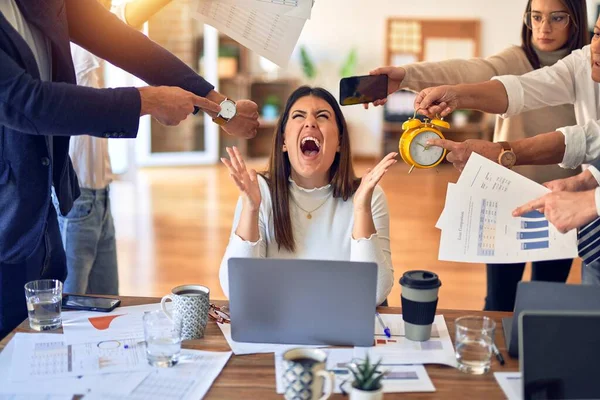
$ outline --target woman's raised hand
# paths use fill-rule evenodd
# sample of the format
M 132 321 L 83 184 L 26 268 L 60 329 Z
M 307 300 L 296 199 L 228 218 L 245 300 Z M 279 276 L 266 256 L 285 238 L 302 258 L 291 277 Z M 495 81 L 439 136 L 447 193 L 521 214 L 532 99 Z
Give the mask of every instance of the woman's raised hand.
M 231 148 L 227 147 L 226 150 L 229 155 L 230 159 L 225 158 L 221 158 L 221 160 L 227 167 L 234 182 L 243 196 L 244 200 L 244 206 L 249 207 L 251 211 L 258 211 L 261 201 L 261 194 L 257 177 L 257 172 L 252 168 L 249 172 L 247 169 L 243 159 L 237 147 Z

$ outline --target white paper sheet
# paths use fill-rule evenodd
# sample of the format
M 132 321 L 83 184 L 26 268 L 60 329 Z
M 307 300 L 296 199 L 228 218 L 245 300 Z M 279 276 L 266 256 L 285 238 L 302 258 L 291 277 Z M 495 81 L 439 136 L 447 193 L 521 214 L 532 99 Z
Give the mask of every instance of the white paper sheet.
M 520 372 L 495 372 L 494 376 L 499 384 L 508 400 L 522 400 L 522 380 Z
M 146 356 L 145 345 L 131 339 L 123 340 L 111 340 L 74 344 L 66 344 L 63 335 L 54 335 L 55 339 L 37 334 L 24 334 L 15 337 L 15 347 L 12 358 L 11 381 L 32 381 L 32 379 L 49 379 L 63 377 L 76 377 L 80 375 L 91 375 L 107 373 L 143 371 L 149 368 Z
M 382 358 L 388 364 L 441 364 L 448 365 L 453 367 L 457 367 L 455 356 L 454 349 L 443 315 L 436 315 L 432 327 L 432 336 L 428 341 L 420 342 L 413 341 L 406 339 L 404 331 L 404 324 L 402 319 L 402 315 L 390 314 L 380 314 L 391 331 L 392 338 L 388 339 L 383 333 L 381 329 L 376 326 L 375 347 L 356 347 L 355 356 L 363 358 L 368 354 L 370 358 L 378 359 Z
M 84 343 L 92 341 L 110 340 L 133 339 L 144 340 L 143 321 L 143 314 L 147 311 L 154 311 L 160 309 L 160 304 L 154 303 L 145 305 L 125 307 L 118 307 L 110 313 L 81 311 L 63 313 L 63 331 L 67 342 L 72 344 L 79 343 Z M 168 310 L 172 308 L 171 303 L 166 303 Z
M 263 12 L 252 9 L 239 7 L 224 3 L 217 0 L 196 0 L 195 18 L 202 22 L 212 26 L 246 47 L 282 67 L 286 66 L 295 47 L 306 20 L 273 13 Z
M 509 263 L 572 258 L 577 257 L 577 234 L 575 230 L 563 235 L 538 212 L 534 211 L 518 218 L 512 217 L 512 212 L 515 208 L 541 196 L 548 192 L 546 188 L 473 152 L 456 185 L 449 185 L 446 198 L 446 205 L 438 223 L 442 230 L 439 252 L 439 260 L 451 261 L 495 263 Z
M 16 394 L 0 393 L 0 400 L 72 400 L 73 396 L 71 395 L 60 395 L 28 394 Z
M 93 392 L 85 396 L 84 400 L 192 400 L 203 399 L 215 380 L 227 363 L 232 353 L 228 352 L 212 352 L 183 349 L 181 354 L 186 360 L 171 368 L 155 368 L 147 378 L 142 382 L 128 396 L 106 395 L 98 395 Z
M 231 328 L 230 324 L 218 324 L 228 344 L 235 355 L 240 355 L 264 353 L 282 352 L 289 349 L 300 347 L 322 347 L 324 346 L 291 345 L 263 343 L 250 343 L 233 341 L 231 334 Z
M 382 371 L 387 371 L 386 377 L 382 380 L 383 388 L 383 392 L 388 393 L 413 392 L 434 392 L 435 388 L 432 383 L 425 369 L 422 365 L 402 365 L 387 363 L 384 358 L 380 367 Z M 342 386 L 347 393 L 351 390 L 352 376 L 346 365 L 359 358 L 362 353 L 357 347 L 356 349 L 323 349 L 328 354 L 326 365 L 327 370 L 334 373 L 335 378 L 334 389 L 334 393 L 342 393 Z M 285 390 L 285 384 L 283 378 L 284 373 L 283 358 L 283 352 L 279 352 L 274 354 L 275 360 L 276 386 L 277 394 L 283 394 Z M 377 362 L 378 358 L 372 361 Z
M 220 0 L 221 3 L 231 4 L 245 8 L 250 8 L 259 11 L 279 14 L 291 17 L 306 19 L 310 19 L 313 2 L 312 0 Z
M 3 395 L 24 395 L 35 400 L 35 395 L 63 395 L 69 398 L 75 394 L 82 395 L 94 391 L 100 393 L 127 395 L 148 375 L 150 371 L 119 374 L 106 374 L 87 376 L 80 376 L 72 378 L 60 378 L 44 379 L 36 378 L 35 385 L 31 385 L 31 381 L 10 381 L 10 374 L 0 374 L 0 399 L 4 400 Z M 0 371 L 10 371 L 16 341 L 12 339 L 0 354 Z M 56 339 L 56 334 L 35 333 L 42 338 L 49 341 Z M 15 337 L 29 334 L 17 333 Z

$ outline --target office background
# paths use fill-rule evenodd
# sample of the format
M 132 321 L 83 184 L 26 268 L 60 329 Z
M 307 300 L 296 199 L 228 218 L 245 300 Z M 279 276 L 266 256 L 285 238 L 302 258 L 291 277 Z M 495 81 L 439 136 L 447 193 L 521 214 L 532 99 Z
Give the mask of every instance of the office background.
M 388 62 L 407 60 L 390 56 L 389 19 L 419 20 L 478 21 L 479 34 L 473 47 L 455 45 L 455 52 L 472 50 L 481 56 L 490 56 L 513 44 L 519 44 L 522 16 L 527 0 L 507 0 L 500 2 L 468 0 L 410 2 L 403 0 L 317 0 L 287 67 L 279 69 L 210 28 L 205 28 L 192 18 L 192 1 L 175 0 L 147 23 L 143 30 L 153 39 L 172 51 L 213 83 L 218 82 L 219 90 L 235 98 L 249 97 L 260 105 L 262 127 L 257 138 L 245 143 L 228 137 L 203 118 L 190 118 L 178 127 L 168 129 L 146 118 L 140 128 L 140 140 L 111 142 L 112 165 L 120 178 L 110 186 L 117 236 L 121 295 L 160 296 L 177 284 L 200 283 L 211 287 L 211 298 L 224 298 L 218 280 L 218 268 L 227 243 L 238 193 L 226 170 L 217 161 L 225 145 L 241 145 L 252 166 L 260 170 L 265 164 L 278 106 L 297 85 L 306 83 L 325 87 L 337 96 L 341 68 L 354 56 L 353 70 L 359 75 Z M 408 167 L 399 162 L 384 178 L 382 184 L 390 203 L 392 252 L 396 283 L 389 299 L 390 305 L 400 305 L 398 280 L 404 270 L 422 268 L 437 272 L 442 280 L 440 308 L 482 309 L 485 290 L 485 265 L 438 262 L 439 231 L 433 226 L 443 208 L 447 182 L 456 180 L 459 174 L 448 164 L 431 171 L 416 171 L 407 176 Z M 387 126 L 383 108 L 367 110 L 355 106 L 342 109 L 349 123 L 357 171 L 360 175 L 383 155 Z M 490 117 L 471 115 L 470 137 L 489 137 Z M 109 65 L 104 72 L 107 85 L 142 84 Z M 309 77 L 304 73 L 301 47 L 305 50 L 317 76 Z M 448 50 L 442 54 L 439 38 L 437 51 L 423 51 L 426 60 L 453 54 Z M 593 24 L 597 15 L 598 1 L 588 0 L 588 20 Z M 577 259 L 569 277 L 570 282 L 580 282 L 580 263 Z M 460 128 L 452 136 L 461 139 Z M 387 142 L 394 144 L 393 134 Z

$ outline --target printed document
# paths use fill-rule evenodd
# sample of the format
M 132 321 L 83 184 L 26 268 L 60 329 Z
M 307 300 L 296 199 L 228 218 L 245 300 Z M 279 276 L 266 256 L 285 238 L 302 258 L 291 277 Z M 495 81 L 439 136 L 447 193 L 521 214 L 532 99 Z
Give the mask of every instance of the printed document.
M 245 8 L 216 0 L 196 0 L 194 17 L 204 23 L 212 26 L 220 32 L 225 34 L 244 46 L 283 68 L 286 66 L 299 38 L 306 21 L 305 19 L 292 17 L 281 14 L 266 12 L 250 8 Z
M 243 8 L 249 8 L 264 12 L 274 13 L 297 18 L 310 19 L 313 0 L 219 0 L 223 3 L 239 6 Z
M 390 328 L 391 338 L 386 337 L 378 323 L 376 324 L 375 337 L 375 347 L 357 347 L 356 355 L 363 358 L 368 354 L 370 358 L 378 359 L 383 358 L 384 362 L 392 364 L 442 364 L 457 367 L 453 344 L 443 315 L 436 315 L 432 327 L 432 334 L 429 340 L 421 342 L 409 340 L 405 337 L 404 322 L 401 315 L 393 314 L 380 314 L 385 324 Z
M 84 397 L 85 400 L 195 400 L 204 398 L 215 380 L 227 363 L 232 352 L 213 352 L 182 349 L 182 356 L 185 360 L 170 368 L 156 368 L 127 396 L 98 394 L 92 393 Z
M 62 313 L 63 321 L 63 330 L 67 342 L 71 344 L 105 340 L 136 339 L 140 341 L 144 341 L 143 320 L 144 312 L 160 310 L 160 304 L 156 303 L 136 306 L 118 307 L 109 313 L 81 311 L 67 312 Z M 172 306 L 168 301 L 165 306 L 170 310 Z
M 546 188 L 473 152 L 457 183 L 448 185 L 445 208 L 436 226 L 442 229 L 438 259 L 447 261 L 494 263 L 511 263 L 572 258 L 577 257 L 577 232 L 574 230 L 562 235 L 553 225 L 548 222 L 543 214 L 534 210 L 521 217 L 512 217 L 512 210 L 549 192 Z
M 16 346 L 12 359 L 11 380 L 18 380 L 46 379 L 62 377 L 74 377 L 82 375 L 121 372 L 129 372 L 143 370 L 148 368 L 145 344 L 132 339 L 96 341 L 87 343 L 73 344 L 66 343 L 61 335 L 53 335 L 57 338 L 48 339 L 37 334 L 28 334 L 15 337 Z
M 73 395 L 82 395 L 92 392 L 115 395 L 128 395 L 143 381 L 151 370 L 117 374 L 107 374 L 71 377 L 46 379 L 42 378 L 36 378 L 35 385 L 32 385 L 30 380 L 12 381 L 10 373 L 0 374 L 0 400 L 25 398 L 33 400 L 37 398 L 44 399 L 44 395 L 67 396 L 70 400 Z M 26 333 L 17 333 L 0 354 L 0 371 L 10 371 L 17 337 L 24 335 L 33 335 Z M 34 333 L 43 341 L 51 342 L 64 335 L 39 333 Z M 16 397 L 5 397 L 10 395 Z
M 495 372 L 494 375 L 498 383 L 499 384 L 508 400 L 522 400 L 522 380 L 520 372 Z

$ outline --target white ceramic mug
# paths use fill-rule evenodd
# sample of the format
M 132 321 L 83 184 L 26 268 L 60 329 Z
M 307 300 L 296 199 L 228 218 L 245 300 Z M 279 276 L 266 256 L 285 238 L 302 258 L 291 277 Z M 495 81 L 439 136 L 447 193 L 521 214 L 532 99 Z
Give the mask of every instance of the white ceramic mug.
M 210 289 L 201 285 L 183 285 L 172 288 L 172 293 L 163 297 L 161 301 L 161 307 L 164 313 L 171 319 L 177 321 L 181 321 L 181 334 L 182 340 L 198 339 L 203 337 L 205 328 L 207 324 L 210 303 L 209 299 Z M 166 307 L 166 301 L 170 299 L 174 304 L 174 311 L 172 314 Z
M 284 396 L 286 400 L 324 400 L 329 398 L 333 392 L 334 376 L 332 372 L 328 372 L 325 368 L 327 355 L 324 351 L 317 349 L 306 349 L 298 348 L 286 351 L 283 355 L 283 377 L 285 388 Z M 325 388 L 325 394 L 321 395 Z

